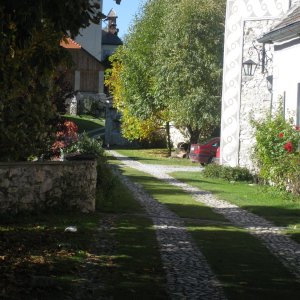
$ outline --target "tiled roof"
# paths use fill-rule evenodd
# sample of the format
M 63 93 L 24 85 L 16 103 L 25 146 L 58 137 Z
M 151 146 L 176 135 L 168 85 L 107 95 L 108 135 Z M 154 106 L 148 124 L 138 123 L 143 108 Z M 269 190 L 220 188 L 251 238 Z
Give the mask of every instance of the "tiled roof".
M 295 6 L 290 12 L 288 12 L 287 16 L 286 16 L 274 27 L 272 31 L 275 30 L 277 30 L 291 25 L 295 23 L 300 22 L 300 5 Z
M 258 39 L 258 42 L 263 43 L 267 43 L 280 42 L 297 37 L 298 35 L 299 37 L 300 29 L 300 4 L 297 4 L 283 17 L 278 22 L 270 31 Z
M 111 33 L 104 30 L 102 30 L 102 44 L 105 45 L 122 45 L 123 43 L 121 39 L 116 35 Z
M 62 48 L 73 49 L 80 49 L 82 48 L 81 45 L 76 42 L 70 38 L 68 37 L 65 38 L 60 41 L 60 46 L 64 47 Z

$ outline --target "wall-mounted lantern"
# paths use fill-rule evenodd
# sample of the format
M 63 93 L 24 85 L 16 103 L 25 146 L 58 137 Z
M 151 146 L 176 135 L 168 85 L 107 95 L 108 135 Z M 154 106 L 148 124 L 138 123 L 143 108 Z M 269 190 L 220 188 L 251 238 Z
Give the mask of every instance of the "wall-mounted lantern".
M 253 76 L 257 68 L 257 67 L 261 67 L 261 73 L 265 73 L 267 67 L 270 61 L 272 61 L 272 57 L 269 57 L 266 52 L 265 45 L 265 43 L 261 44 L 257 44 L 253 40 L 252 45 L 249 49 L 248 54 L 250 58 L 248 60 L 244 62 L 243 63 L 244 74 L 247 76 Z M 257 63 L 251 59 L 253 57 L 255 57 L 258 61 Z
M 243 65 L 244 75 L 247 76 L 253 76 L 257 67 L 257 63 L 256 63 L 252 60 L 250 59 L 248 60 L 244 62 L 243 61 Z

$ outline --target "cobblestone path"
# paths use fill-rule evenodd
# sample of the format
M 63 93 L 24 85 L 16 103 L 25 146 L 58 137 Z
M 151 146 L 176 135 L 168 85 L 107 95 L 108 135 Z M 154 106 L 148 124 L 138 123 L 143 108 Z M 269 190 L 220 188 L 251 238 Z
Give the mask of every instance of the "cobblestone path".
M 217 300 L 226 299 L 220 286 L 220 284 L 211 270 L 205 258 L 193 242 L 191 237 L 184 227 L 184 223 L 179 217 L 164 206 L 155 200 L 148 194 L 144 190 L 141 186 L 133 182 L 126 177 L 120 176 L 121 179 L 133 193 L 135 197 L 142 205 L 145 209 L 148 216 L 152 219 L 156 233 L 157 238 L 160 248 L 161 256 L 166 275 L 168 292 L 171 298 L 181 300 L 186 299 Z
M 138 162 L 127 159 L 116 152 L 112 152 L 112 154 L 129 166 L 150 174 L 157 178 L 165 181 L 170 184 L 181 188 L 191 194 L 194 199 L 212 208 L 213 210 L 222 215 L 233 224 L 249 231 L 253 235 L 260 239 L 262 242 L 281 262 L 284 265 L 298 278 L 300 278 L 300 245 L 289 238 L 289 237 L 282 233 L 282 228 L 276 226 L 263 218 L 249 212 L 235 205 L 223 200 L 216 199 L 211 193 L 202 191 L 198 189 L 175 179 L 166 173 L 174 172 L 174 168 L 165 166 L 149 165 L 142 164 Z M 197 168 L 190 167 L 186 168 L 179 168 L 184 171 L 197 170 Z

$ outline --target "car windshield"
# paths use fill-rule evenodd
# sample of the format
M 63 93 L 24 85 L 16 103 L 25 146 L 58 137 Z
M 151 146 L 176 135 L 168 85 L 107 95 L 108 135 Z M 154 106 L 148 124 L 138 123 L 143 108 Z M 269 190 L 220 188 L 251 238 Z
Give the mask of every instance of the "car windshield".
M 214 141 L 217 142 L 219 142 L 218 138 L 216 137 L 212 138 L 211 138 L 207 140 L 200 143 L 201 144 L 208 144 Z

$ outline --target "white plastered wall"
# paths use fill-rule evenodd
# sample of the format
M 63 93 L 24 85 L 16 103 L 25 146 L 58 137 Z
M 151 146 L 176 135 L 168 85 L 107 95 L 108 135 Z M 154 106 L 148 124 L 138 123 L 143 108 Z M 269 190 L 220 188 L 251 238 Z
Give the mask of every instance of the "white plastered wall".
M 102 60 L 101 54 L 102 48 L 101 50 L 102 44 L 102 23 L 101 20 L 99 24 L 89 24 L 91 25 L 84 29 L 80 29 L 80 33 L 75 39 L 83 48 L 100 61 Z M 103 0 L 98 0 L 102 11 L 103 4 Z
M 237 166 L 239 162 L 240 140 L 240 117 L 242 68 L 243 48 L 243 32 L 245 20 L 257 20 L 277 18 L 283 15 L 289 9 L 289 0 L 227 0 L 226 24 L 225 29 L 224 61 L 223 70 L 222 114 L 221 127 L 221 163 L 226 165 Z
M 298 83 L 300 83 L 300 43 L 292 46 L 283 48 L 283 49 L 275 51 L 274 55 L 273 86 L 273 91 L 274 103 L 278 102 L 278 100 L 285 94 L 285 114 L 286 118 L 292 117 L 296 122 L 297 101 L 297 97 Z

